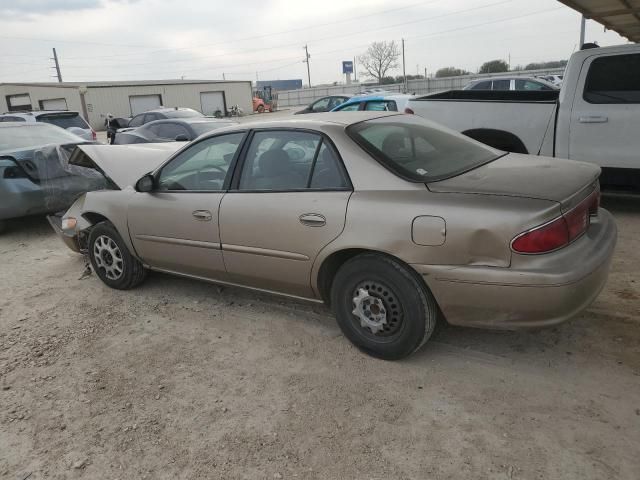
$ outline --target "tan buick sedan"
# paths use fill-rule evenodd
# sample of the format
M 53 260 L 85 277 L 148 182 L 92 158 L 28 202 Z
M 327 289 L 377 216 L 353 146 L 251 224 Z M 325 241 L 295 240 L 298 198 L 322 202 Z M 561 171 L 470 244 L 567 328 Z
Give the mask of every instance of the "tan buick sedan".
M 616 240 L 616 227 L 610 214 L 599 207 L 598 167 L 586 163 L 500 152 L 416 116 L 373 112 L 315 114 L 283 120 L 244 124 L 215 131 L 186 145 L 79 146 L 70 163 L 99 170 L 108 178 L 113 189 L 86 193 L 61 218 L 50 217 L 52 225 L 70 248 L 87 254 L 98 277 L 111 288 L 129 289 L 142 282 L 148 269 L 322 302 L 331 307 L 345 336 L 366 353 L 386 359 L 398 359 L 413 353 L 428 340 L 439 320 L 458 325 L 500 328 L 545 326 L 564 321 L 588 306 L 604 286 Z

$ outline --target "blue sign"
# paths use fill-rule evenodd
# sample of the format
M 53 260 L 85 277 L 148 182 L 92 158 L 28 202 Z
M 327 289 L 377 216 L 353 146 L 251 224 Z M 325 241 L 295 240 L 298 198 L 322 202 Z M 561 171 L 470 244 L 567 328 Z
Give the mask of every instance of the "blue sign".
M 343 74 L 352 74 L 353 72 L 353 61 L 344 61 L 343 60 L 342 65 Z

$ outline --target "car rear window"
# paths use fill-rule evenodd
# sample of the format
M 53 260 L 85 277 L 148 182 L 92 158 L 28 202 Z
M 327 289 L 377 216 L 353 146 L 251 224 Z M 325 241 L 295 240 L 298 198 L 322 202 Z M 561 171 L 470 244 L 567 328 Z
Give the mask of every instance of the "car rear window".
M 401 177 L 414 182 L 431 182 L 445 179 L 458 175 L 499 158 L 505 153 L 491 148 L 462 135 L 435 125 L 419 117 L 399 115 L 360 122 L 347 128 L 347 132 L 361 147 L 382 164 Z
M 75 127 L 84 129 L 88 129 L 89 127 L 82 117 L 77 113 L 62 113 L 60 114 L 52 114 L 42 115 L 38 116 L 36 120 L 39 122 L 48 123 L 66 129 L 71 127 Z

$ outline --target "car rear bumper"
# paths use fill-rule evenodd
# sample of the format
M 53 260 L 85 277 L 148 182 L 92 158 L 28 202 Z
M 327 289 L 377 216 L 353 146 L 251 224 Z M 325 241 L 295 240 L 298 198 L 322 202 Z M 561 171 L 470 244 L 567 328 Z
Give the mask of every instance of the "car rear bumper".
M 514 254 L 511 267 L 503 268 L 476 266 L 455 266 L 411 265 L 422 275 L 435 297 L 447 321 L 455 325 L 505 329 L 543 327 L 563 322 L 576 315 L 592 303 L 605 285 L 617 238 L 617 229 L 612 217 L 606 210 L 600 210 L 598 217 L 592 224 L 586 234 L 564 249 L 548 254 L 527 256 Z
M 78 253 L 81 253 L 81 249 L 78 238 L 75 232 L 67 232 L 62 229 L 62 218 L 58 216 L 54 215 L 48 215 L 47 218 L 48 221 L 58 236 L 70 249 Z

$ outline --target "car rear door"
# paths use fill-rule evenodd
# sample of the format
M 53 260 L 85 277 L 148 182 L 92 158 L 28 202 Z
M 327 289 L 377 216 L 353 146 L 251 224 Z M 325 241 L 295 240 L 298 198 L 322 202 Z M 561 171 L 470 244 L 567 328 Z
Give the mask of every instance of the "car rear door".
M 584 61 L 576 89 L 570 121 L 569 138 L 569 158 L 579 160 L 590 161 L 604 167 L 631 168 L 640 168 L 640 81 L 640 54 L 604 55 L 596 53 Z
M 279 129 L 253 131 L 242 163 L 238 165 L 231 189 L 222 200 L 220 214 L 220 232 L 224 259 L 230 281 L 254 287 L 305 297 L 313 296 L 310 278 L 313 263 L 319 252 L 343 231 L 347 205 L 352 189 L 338 153 L 329 139 L 318 132 L 302 130 Z
M 221 252 L 218 222 L 219 205 L 229 180 L 228 176 L 245 135 L 244 131 L 206 138 L 193 144 L 179 153 L 156 174 L 156 188 L 150 193 L 137 192 L 133 195 L 128 212 L 128 221 L 131 238 L 136 251 L 146 264 L 157 269 L 211 279 L 224 280 L 225 270 Z

